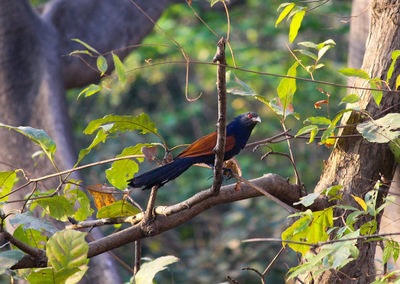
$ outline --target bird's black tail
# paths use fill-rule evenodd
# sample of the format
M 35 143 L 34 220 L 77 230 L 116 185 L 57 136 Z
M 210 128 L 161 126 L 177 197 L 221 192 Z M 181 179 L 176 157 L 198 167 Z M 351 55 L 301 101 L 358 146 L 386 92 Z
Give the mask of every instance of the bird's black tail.
M 133 178 L 129 182 L 129 186 L 136 188 L 143 187 L 143 189 L 148 189 L 154 186 L 161 186 L 179 176 L 193 164 L 193 159 L 189 158 L 181 158 L 175 160 L 172 162 L 149 171 L 143 174 Z

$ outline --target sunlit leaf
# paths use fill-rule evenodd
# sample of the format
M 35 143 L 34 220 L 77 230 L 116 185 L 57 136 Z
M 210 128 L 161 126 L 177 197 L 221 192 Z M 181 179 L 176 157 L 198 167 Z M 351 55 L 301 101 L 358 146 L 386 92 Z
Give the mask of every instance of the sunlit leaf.
M 389 69 L 387 73 L 387 78 L 386 82 L 389 83 L 390 78 L 391 79 L 394 69 L 395 64 L 397 59 L 400 55 L 400 50 L 394 50 L 391 55 L 392 59 L 392 62 Z
M 333 47 L 332 45 L 327 45 L 323 47 L 318 51 L 318 60 L 320 60 L 323 56 L 329 49 Z
M 87 50 L 76 50 L 74 51 L 69 53 L 70 56 L 76 54 L 86 54 L 90 56 L 93 56 L 93 54 Z
M 397 90 L 400 85 L 400 74 L 399 74 L 396 79 L 395 89 Z
M 225 1 L 223 0 L 209 0 L 210 4 L 210 7 L 213 7 L 216 3 Z
M 84 94 L 86 98 L 87 97 L 91 96 L 97 93 L 101 90 L 101 87 L 98 85 L 94 84 L 90 84 L 89 86 L 84 89 L 78 94 L 77 99 L 79 99 L 81 95 L 83 95 Z
M 380 91 L 371 90 L 371 94 L 374 100 L 377 105 L 378 106 L 379 106 L 384 92 Z M 381 84 L 379 80 L 379 79 L 374 79 L 369 81 L 371 89 L 383 89 L 381 88 Z
M 318 127 L 315 125 L 309 125 L 302 128 L 297 132 L 296 137 L 298 136 L 309 132 L 310 134 L 310 138 L 308 142 L 308 144 L 312 142 L 313 142 L 315 137 L 318 132 Z
M 316 124 L 321 125 L 329 125 L 331 124 L 331 120 L 325 117 L 321 117 L 319 116 L 317 117 L 310 117 L 305 120 L 304 123 Z
M 25 229 L 24 230 L 23 225 L 19 225 L 14 231 L 13 233 L 13 237 L 22 242 L 33 247 L 40 249 L 44 249 L 48 238 L 46 235 L 46 233 L 41 230 L 40 231 L 32 229 Z M 14 249 L 17 249 L 17 247 L 13 246 Z
M 92 149 L 100 143 L 105 143 L 109 133 L 106 133 L 103 129 L 99 129 L 99 130 L 96 135 L 92 142 L 87 148 L 83 149 L 79 152 L 77 163 L 76 162 L 75 166 L 79 164 L 86 155 L 89 154 Z
M 306 41 L 304 42 L 299 42 L 298 45 L 301 45 L 309 48 L 318 49 L 318 45 L 312 42 Z
M 232 71 L 228 71 L 226 74 L 226 87 L 227 93 L 234 94 L 232 95 L 251 96 L 255 96 L 256 94 L 254 90 L 250 88 L 247 84 L 240 80 Z
M 339 72 L 346 76 L 352 77 L 356 77 L 368 80 L 370 79 L 369 75 L 364 71 L 360 69 L 350 68 L 345 68 L 337 71 Z
M 303 9 L 299 11 L 294 15 L 290 25 L 289 36 L 289 42 L 292 43 L 297 36 L 299 28 L 300 28 L 302 20 L 303 20 L 306 10 L 306 8 Z
M 67 199 L 63 196 L 58 196 L 56 195 L 51 197 L 42 199 L 35 200 L 34 203 L 36 203 L 41 207 L 43 208 L 44 212 L 45 213 L 51 217 L 58 220 L 63 221 L 68 221 L 68 217 L 73 215 L 74 213 L 74 208 L 72 203 Z
M 300 53 L 309 57 L 315 60 L 317 59 L 317 56 L 311 52 L 307 50 L 303 49 L 298 49 L 294 51 L 300 52 Z
M 135 207 L 125 200 L 120 200 L 112 204 L 101 208 L 98 212 L 96 216 L 98 218 L 110 218 L 128 216 L 132 216 L 137 214 L 141 212 L 139 208 Z
M 359 101 L 360 97 L 358 95 L 354 94 L 350 94 L 348 95 L 342 99 L 340 103 L 339 102 L 339 106 L 340 104 L 349 103 L 354 103 Z
M 364 211 L 368 210 L 367 209 L 367 206 L 364 200 L 352 194 L 351 194 L 355 201 L 361 206 Z
M 74 219 L 77 221 L 83 221 L 90 217 L 94 212 L 90 205 L 90 201 L 86 194 L 81 190 L 77 188 L 72 190 L 68 190 L 68 195 L 71 195 L 68 199 L 79 205 L 79 208 L 76 209 L 74 214 L 73 215 Z
M 390 113 L 385 116 L 379 119 L 372 121 L 368 121 L 357 125 L 357 129 L 362 135 L 366 139 L 371 142 L 378 143 L 386 143 L 390 141 L 399 137 L 400 135 L 400 113 Z
M 295 3 L 283 3 L 286 4 L 285 8 L 283 9 L 278 18 L 276 22 L 275 23 L 275 27 L 277 27 L 277 26 L 289 13 L 295 6 Z M 278 9 L 279 10 L 282 6 L 284 4 L 281 4 Z
M 153 284 L 153 280 L 156 274 L 161 271 L 166 269 L 167 267 L 165 266 L 176 262 L 180 259 L 174 256 L 170 255 L 168 256 L 163 256 L 156 259 L 150 262 L 147 262 L 141 265 L 141 267 L 137 274 L 135 276 L 135 283 L 138 284 Z
M 281 105 L 282 103 L 283 112 L 285 112 L 288 107 L 292 102 L 294 93 L 295 93 L 296 89 L 296 79 L 292 78 L 284 78 L 282 79 L 281 79 L 280 83 L 277 89 L 277 92 L 280 99 Z M 292 77 L 296 77 L 297 73 L 296 69 L 298 65 L 298 62 L 295 62 L 289 69 L 287 75 Z
M 101 72 L 101 76 L 103 76 L 106 71 L 107 71 L 108 67 L 107 61 L 104 56 L 100 55 L 101 56 L 98 56 L 96 63 L 97 61 L 97 67 L 100 72 Z
M 1 123 L 0 122 L 0 127 L 9 128 L 7 129 L 13 130 L 22 134 L 27 137 L 35 143 L 39 145 L 46 154 L 50 160 L 53 160 L 53 157 L 56 150 L 56 144 L 47 134 L 44 130 L 40 129 L 33 128 L 28 126 L 23 126 L 15 127 Z
M 116 54 L 112 53 L 115 69 L 118 76 L 119 80 L 121 83 L 125 83 L 126 81 L 126 77 L 125 68 L 119 57 Z
M 79 43 L 86 47 L 87 49 L 99 55 L 101 54 L 94 48 L 88 44 L 79 39 L 75 39 L 77 38 L 71 40 Z
M 10 193 L 14 185 L 17 180 L 16 172 L 14 171 L 7 171 L 3 172 L 0 172 L 0 196 L 2 196 L 6 195 Z M 4 202 L 8 200 L 9 196 L 8 196 L 1 199 L 0 200 Z

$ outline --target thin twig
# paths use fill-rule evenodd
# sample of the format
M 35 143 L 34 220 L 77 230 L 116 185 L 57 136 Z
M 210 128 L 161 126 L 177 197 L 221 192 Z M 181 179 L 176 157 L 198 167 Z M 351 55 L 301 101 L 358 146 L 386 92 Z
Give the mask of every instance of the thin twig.
M 276 261 L 282 253 L 283 252 L 285 248 L 282 246 L 278 253 L 276 255 L 269 264 L 263 272 L 262 274 L 264 278 L 272 266 Z

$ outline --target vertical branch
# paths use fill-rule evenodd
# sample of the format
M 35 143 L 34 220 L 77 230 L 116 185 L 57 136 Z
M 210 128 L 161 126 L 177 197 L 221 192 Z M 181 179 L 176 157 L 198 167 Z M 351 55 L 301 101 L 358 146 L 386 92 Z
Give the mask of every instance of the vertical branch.
M 218 106 L 217 138 L 217 142 L 214 149 L 215 155 L 214 169 L 213 180 L 213 184 L 211 190 L 214 194 L 218 194 L 222 183 L 222 170 L 225 151 L 226 133 L 226 69 L 225 46 L 225 40 L 222 36 L 217 45 L 217 50 L 216 54 L 213 59 L 213 63 L 218 62 L 217 77 Z
M 136 275 L 140 268 L 141 262 L 141 243 L 140 239 L 139 239 L 134 242 L 134 253 L 135 257 L 134 262 L 134 276 Z
M 150 196 L 149 199 L 145 213 L 143 221 L 146 223 L 147 222 L 153 220 L 154 216 L 153 215 L 153 210 L 157 193 L 158 187 L 159 186 L 153 186 L 151 190 Z

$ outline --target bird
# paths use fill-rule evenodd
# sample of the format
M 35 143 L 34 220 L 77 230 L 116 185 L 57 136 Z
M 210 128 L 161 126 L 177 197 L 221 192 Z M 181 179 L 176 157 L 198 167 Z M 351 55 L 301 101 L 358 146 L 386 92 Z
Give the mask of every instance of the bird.
M 182 151 L 172 162 L 151 170 L 133 178 L 128 181 L 128 185 L 133 188 L 142 188 L 143 190 L 152 188 L 154 186 L 160 187 L 179 176 L 194 164 L 202 163 L 207 164 L 213 167 L 214 163 L 215 155 L 214 149 L 217 141 L 217 133 L 216 131 L 198 139 Z M 260 117 L 254 112 L 247 112 L 237 116 L 226 126 L 226 139 L 224 161 L 230 159 L 241 151 L 245 146 L 255 125 L 261 121 Z

